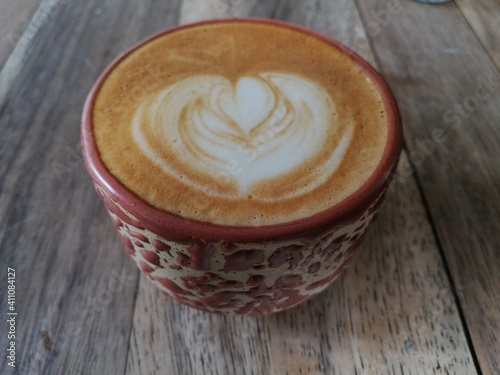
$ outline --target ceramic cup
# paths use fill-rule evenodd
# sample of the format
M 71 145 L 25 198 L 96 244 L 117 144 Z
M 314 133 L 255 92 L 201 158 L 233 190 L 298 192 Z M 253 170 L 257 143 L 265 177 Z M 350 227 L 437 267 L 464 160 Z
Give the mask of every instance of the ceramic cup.
M 155 208 L 144 202 L 112 176 L 99 157 L 92 131 L 92 111 L 97 91 L 112 70 L 127 54 L 161 34 L 151 37 L 118 57 L 98 79 L 88 97 L 84 108 L 81 131 L 83 156 L 97 193 L 104 203 L 128 253 L 140 269 L 160 290 L 184 304 L 210 312 L 262 315 L 290 308 L 308 300 L 326 288 L 341 274 L 360 246 L 367 228 L 374 219 L 397 163 L 402 148 L 402 131 L 397 105 L 388 87 L 374 69 L 360 57 L 339 43 L 308 29 L 275 21 L 257 21 L 241 20 L 241 22 L 267 22 L 297 30 L 317 37 L 343 52 L 372 79 L 380 93 L 386 109 L 388 122 L 388 138 L 381 160 L 371 176 L 358 190 L 338 204 L 314 216 L 282 224 L 254 227 L 229 227 L 190 220 Z M 198 205 L 204 202 L 191 202 Z

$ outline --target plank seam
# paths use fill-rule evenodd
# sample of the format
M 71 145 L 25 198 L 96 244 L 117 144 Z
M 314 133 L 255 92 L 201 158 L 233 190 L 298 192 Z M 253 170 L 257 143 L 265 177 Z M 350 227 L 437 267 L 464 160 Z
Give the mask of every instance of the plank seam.
M 123 375 L 126 375 L 128 371 L 129 355 L 131 347 L 131 341 L 133 338 L 134 324 L 136 311 L 137 299 L 139 291 L 139 287 L 142 281 L 140 276 L 139 274 L 138 280 L 134 293 L 133 300 L 132 313 L 131 320 L 132 324 L 130 329 L 128 333 L 127 347 L 125 353 L 126 363 L 125 363 Z
M 272 19 L 276 19 L 278 12 L 283 2 L 283 0 L 277 0 L 274 7 L 273 8 L 271 12 L 270 17 Z
M 19 39 L 14 49 L 5 63 L 0 73 L 0 104 L 3 104 L 9 90 L 24 67 L 24 63 L 30 54 L 35 44 L 34 41 L 40 30 L 47 22 L 49 18 L 53 16 L 54 9 L 58 6 L 63 5 L 66 0 L 43 0 L 37 10 L 34 14 L 22 35 Z
M 476 32 L 473 26 L 469 21 L 469 20 L 462 10 L 461 6 L 455 2 L 454 1 L 454 6 L 455 6 L 467 25 L 468 25 L 470 30 L 481 47 L 485 53 L 493 67 L 497 74 L 500 74 L 500 65 L 497 66 L 497 62 L 493 59 L 486 46 L 483 42 L 482 40 Z
M 445 275 L 452 290 L 453 299 L 456 306 L 459 317 L 470 353 L 475 367 L 477 371 L 478 375 L 483 375 L 481 368 L 472 339 L 471 333 L 467 324 L 461 303 L 456 292 L 457 288 L 450 270 L 444 250 L 432 216 L 430 210 L 417 169 L 410 159 L 408 159 L 414 173 L 414 177 L 419 194 L 422 201 L 426 217 L 431 227 L 432 234 L 434 238 L 438 252 L 442 261 Z M 409 152 L 406 147 L 405 145 L 405 151 Z
M 179 0 L 178 3 L 177 9 L 176 13 L 177 15 L 176 19 L 174 23 L 175 25 L 179 25 L 179 23 L 182 17 L 182 5 L 184 0 Z
M 435 241 L 438 252 L 443 264 L 443 268 L 445 275 L 452 290 L 456 291 L 456 286 L 452 277 L 440 238 L 437 232 L 424 191 L 417 169 L 410 158 L 408 158 L 416 185 L 424 209 L 425 215 L 431 228 L 432 234 Z M 475 367 L 478 375 L 483 375 L 472 339 L 461 304 L 456 293 L 452 293 L 457 312 L 463 329 L 465 338 Z M 359 4 L 359 0 L 353 0 L 356 6 L 365 34 L 377 68 L 382 74 L 382 71 L 377 49 L 375 48 L 369 33 L 366 32 L 365 26 L 367 21 L 364 17 Z M 409 156 L 410 151 L 407 145 L 406 141 L 403 142 L 403 151 Z M 490 61 L 491 63 L 491 57 L 487 54 Z M 460 10 L 459 10 L 463 17 L 465 18 Z M 485 47 L 481 44 L 483 49 Z M 495 64 L 492 65 L 496 68 Z M 474 35 L 477 37 L 474 31 Z

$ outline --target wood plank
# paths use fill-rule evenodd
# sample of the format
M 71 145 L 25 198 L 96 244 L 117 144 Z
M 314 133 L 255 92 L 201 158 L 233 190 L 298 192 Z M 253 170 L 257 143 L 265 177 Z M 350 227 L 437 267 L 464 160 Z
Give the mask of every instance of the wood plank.
M 500 26 L 500 2 L 497 0 L 484 0 L 480 1 L 466 0 L 456 0 L 455 2 L 458 7 L 469 24 L 472 28 L 486 50 L 488 54 L 496 66 L 499 71 L 500 69 L 500 38 L 499 34 Z
M 294 309 L 265 318 L 212 315 L 183 306 L 161 294 L 145 277 L 141 277 L 136 305 L 127 374 L 162 374 L 168 371 L 177 374 L 341 374 L 346 373 L 369 374 L 470 374 L 476 373 L 450 285 L 414 179 L 411 175 L 406 181 L 388 194 L 387 200 L 356 262 L 339 281 L 315 299 Z M 369 60 L 374 61 L 354 4 L 349 1 L 331 2 L 325 1 L 284 1 L 278 12 L 278 18 L 299 23 L 356 46 Z
M 298 5 L 291 1 L 283 1 L 278 11 L 277 17 L 281 20 L 309 27 L 339 41 L 361 56 L 372 65 L 376 67 L 376 62 L 373 55 L 369 41 L 367 37 L 365 28 L 361 21 L 354 2 L 344 0 L 337 5 L 329 4 L 323 1 L 308 1 L 300 5 Z
M 5 61 L 17 44 L 22 38 L 31 20 L 33 15 L 39 7 L 42 0 L 23 1 L 9 0 L 3 0 L 0 4 L 0 35 L 2 36 L 0 39 L 0 68 L 4 65 Z
M 276 0 L 267 1 L 257 0 L 183 0 L 178 23 L 184 24 L 212 19 L 238 17 L 240 18 L 248 16 L 255 17 L 267 17 L 271 15 L 277 3 Z
M 30 374 L 124 374 L 139 272 L 124 253 L 122 245 L 102 205 L 95 194 L 79 153 L 79 122 L 84 100 L 92 84 L 103 69 L 121 50 L 154 32 L 176 23 L 179 3 L 175 1 L 164 2 L 146 1 L 129 6 L 112 0 L 103 1 L 61 2 L 57 17 L 47 19 L 34 36 L 32 48 L 19 63 L 24 63 L 14 80 L 5 80 L 12 85 L 5 88 L 5 101 L 0 103 L 0 264 L 16 269 L 18 320 L 16 336 L 17 368 L 13 373 L 6 363 L 6 355 L 0 358 L 1 373 Z M 7 332 L 7 320 L 1 319 L 0 332 Z M 7 285 L 6 272 L 1 272 L 1 284 Z M 0 310 L 4 312 L 5 302 L 2 298 Z M 142 21 L 130 23 L 131 19 Z
M 377 35 L 371 35 L 371 41 L 383 72 L 398 97 L 404 120 L 406 139 L 412 161 L 396 178 L 403 182 L 416 171 L 436 232 L 445 255 L 472 340 L 481 369 L 486 374 L 500 374 L 500 328 L 498 316 L 500 309 L 500 261 L 498 247 L 500 240 L 499 222 L 500 178 L 499 161 L 500 128 L 497 123 L 500 116 L 500 76 L 461 13 L 453 3 L 434 7 L 411 2 L 400 3 L 402 11 L 395 15 L 388 12 L 391 1 L 358 1 L 365 24 L 383 21 L 381 14 L 389 15 Z M 499 39 L 500 29 L 490 30 Z

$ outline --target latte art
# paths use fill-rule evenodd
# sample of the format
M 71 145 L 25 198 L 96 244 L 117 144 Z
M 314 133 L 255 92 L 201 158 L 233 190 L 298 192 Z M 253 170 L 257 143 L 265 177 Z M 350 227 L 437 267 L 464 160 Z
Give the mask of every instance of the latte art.
M 140 150 L 153 162 L 159 165 L 164 172 L 192 186 L 221 197 L 221 188 L 201 185 L 195 177 L 208 174 L 221 182 L 234 185 L 235 189 L 225 191 L 226 197 L 247 196 L 252 192 L 252 187 L 255 183 L 292 172 L 306 161 L 321 155 L 321 162 L 312 170 L 303 173 L 311 174 L 307 184 L 290 191 L 285 195 L 291 196 L 314 188 L 321 184 L 333 173 L 342 160 L 352 135 L 352 125 L 340 126 L 336 120 L 335 106 L 326 91 L 318 85 L 296 75 L 280 73 L 262 73 L 256 76 L 243 76 L 234 84 L 224 77 L 212 75 L 203 75 L 187 78 L 170 86 L 150 97 L 138 107 L 132 123 L 133 135 Z M 329 149 L 329 157 L 325 158 L 324 147 L 332 136 L 338 138 L 337 146 Z

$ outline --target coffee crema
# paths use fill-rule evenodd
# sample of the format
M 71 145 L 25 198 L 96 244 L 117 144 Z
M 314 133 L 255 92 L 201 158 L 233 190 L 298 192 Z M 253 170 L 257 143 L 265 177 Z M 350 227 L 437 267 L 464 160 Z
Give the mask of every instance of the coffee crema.
M 295 29 L 270 24 L 235 21 L 191 26 L 162 34 L 128 54 L 111 71 L 100 88 L 93 109 L 93 131 L 100 157 L 110 172 L 126 187 L 150 205 L 188 219 L 230 226 L 260 226 L 284 223 L 308 217 L 334 206 L 358 189 L 369 177 L 382 157 L 387 137 L 387 119 L 381 97 L 368 75 L 348 56 L 330 43 Z

